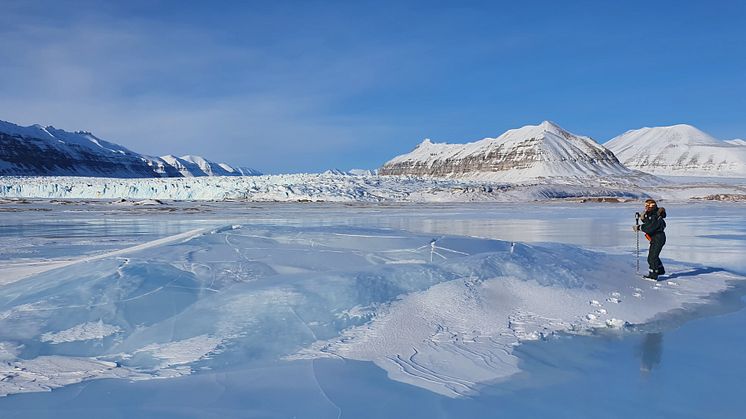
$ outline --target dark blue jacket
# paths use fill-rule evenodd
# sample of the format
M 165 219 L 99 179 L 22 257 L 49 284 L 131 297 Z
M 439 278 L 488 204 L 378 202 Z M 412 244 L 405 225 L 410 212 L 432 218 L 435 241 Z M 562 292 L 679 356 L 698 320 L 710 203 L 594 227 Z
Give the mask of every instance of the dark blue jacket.
M 666 217 L 665 209 L 654 207 L 643 214 L 641 218 L 642 222 L 640 229 L 649 236 L 651 237 L 664 232 L 666 225 L 664 218 Z

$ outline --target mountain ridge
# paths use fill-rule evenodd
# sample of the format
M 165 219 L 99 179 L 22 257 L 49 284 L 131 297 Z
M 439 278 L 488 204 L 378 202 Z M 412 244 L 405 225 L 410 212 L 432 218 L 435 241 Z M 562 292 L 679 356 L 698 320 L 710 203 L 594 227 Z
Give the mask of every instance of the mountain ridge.
M 0 175 L 11 176 L 80 176 L 134 178 L 161 177 L 224 176 L 260 175 L 257 170 L 244 167 L 235 168 L 225 163 L 216 163 L 197 156 L 188 155 L 179 158 L 169 155 L 162 157 L 156 157 L 140 154 L 118 144 L 101 139 L 87 131 L 78 131 L 70 132 L 53 127 L 36 124 L 26 127 L 0 120 Z
M 435 143 L 428 139 L 424 140 L 411 152 L 395 157 L 384 164 L 378 172 L 383 175 L 407 175 L 519 182 L 545 178 L 566 178 L 616 176 L 637 176 L 636 172 L 623 166 L 612 152 L 589 137 L 572 134 L 549 120 L 536 125 L 528 125 L 507 131 L 499 136 L 461 144 Z

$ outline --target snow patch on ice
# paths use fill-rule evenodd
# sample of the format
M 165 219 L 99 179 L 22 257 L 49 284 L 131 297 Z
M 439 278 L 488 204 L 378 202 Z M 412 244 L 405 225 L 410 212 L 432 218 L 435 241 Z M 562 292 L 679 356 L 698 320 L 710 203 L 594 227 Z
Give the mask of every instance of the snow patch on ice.
M 613 318 L 611 319 L 606 320 L 606 325 L 610 328 L 614 328 L 618 329 L 624 327 L 626 323 L 625 321 L 620 319 Z
M 92 379 L 115 378 L 135 379 L 143 375 L 126 368 L 119 367 L 116 363 L 88 358 L 78 358 L 63 356 L 41 356 L 30 360 L 0 361 L 0 397 L 10 394 L 45 391 L 51 391 L 52 389 Z
M 153 356 L 161 361 L 159 368 L 165 368 L 180 365 L 188 364 L 205 358 L 216 351 L 222 342 L 222 339 L 205 335 L 201 335 L 187 339 L 159 344 L 151 344 L 135 351 L 134 355 L 144 353 Z
M 94 339 L 101 339 L 117 333 L 121 331 L 119 327 L 103 323 L 102 320 L 98 322 L 88 322 L 80 324 L 68 329 L 58 332 L 48 332 L 41 335 L 40 341 L 56 344 Z

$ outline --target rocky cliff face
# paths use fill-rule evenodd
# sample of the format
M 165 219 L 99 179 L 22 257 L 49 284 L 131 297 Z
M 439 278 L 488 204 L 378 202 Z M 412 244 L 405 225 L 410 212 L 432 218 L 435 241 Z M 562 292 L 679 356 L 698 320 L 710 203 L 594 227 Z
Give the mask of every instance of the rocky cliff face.
M 395 158 L 385 164 L 378 172 L 383 175 L 406 175 L 457 178 L 468 178 L 513 181 L 520 181 L 540 178 L 602 176 L 613 175 L 630 175 L 631 171 L 620 164 L 613 153 L 589 138 L 572 134 L 553 123 L 546 121 L 541 124 L 508 131 L 497 138 L 487 138 L 476 142 L 464 144 L 435 144 L 426 139 L 410 153 Z
M 129 178 L 202 176 L 213 175 L 238 176 L 249 170 L 236 170 L 227 165 L 210 162 L 198 156 L 185 156 L 189 160 L 161 158 L 142 155 L 119 145 L 105 141 L 88 132 L 71 132 L 37 125 L 24 127 L 0 120 L 0 176 L 83 176 Z

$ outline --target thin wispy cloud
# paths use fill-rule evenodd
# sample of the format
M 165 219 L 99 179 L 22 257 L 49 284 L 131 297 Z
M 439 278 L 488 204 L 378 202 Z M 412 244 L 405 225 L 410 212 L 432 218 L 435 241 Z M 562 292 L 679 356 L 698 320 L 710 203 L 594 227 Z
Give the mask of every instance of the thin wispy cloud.
M 0 54 L 14 58 L 0 69 L 0 78 L 15 81 L 2 86 L 0 104 L 3 118 L 20 123 L 49 123 L 68 129 L 86 129 L 136 150 L 152 154 L 175 153 L 197 153 L 239 164 L 259 166 L 270 162 L 269 170 L 312 170 L 325 156 L 331 166 L 330 151 L 360 149 L 360 136 L 386 135 L 387 128 L 360 117 L 329 115 L 328 109 L 366 89 L 377 87 L 384 78 L 379 73 L 389 71 L 406 51 L 389 48 L 351 52 L 319 47 L 319 39 L 289 39 L 271 48 L 222 42 L 208 29 L 175 24 L 167 26 L 145 19 L 123 22 L 110 16 L 88 14 L 85 18 L 53 26 L 30 23 L 15 24 L 0 46 Z
M 736 117 L 746 95 L 745 57 L 733 48 L 746 38 L 742 26 L 698 20 L 708 8 L 632 2 L 613 8 L 590 4 L 558 5 L 549 1 L 509 7 L 495 3 L 435 4 L 428 2 L 356 3 L 276 3 L 228 2 L 215 5 L 163 1 L 115 3 L 5 0 L 0 25 L 0 118 L 22 124 L 43 123 L 70 130 L 84 129 L 148 155 L 192 153 L 270 172 L 318 171 L 330 168 L 375 167 L 428 136 L 437 141 L 467 141 L 500 134 L 503 130 L 549 118 L 574 131 L 603 141 L 631 127 L 689 122 L 724 138 L 743 136 L 746 126 Z M 728 3 L 729 13 L 718 13 L 722 20 L 738 15 L 740 5 Z

